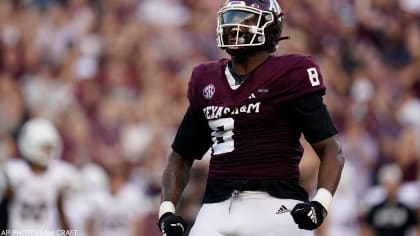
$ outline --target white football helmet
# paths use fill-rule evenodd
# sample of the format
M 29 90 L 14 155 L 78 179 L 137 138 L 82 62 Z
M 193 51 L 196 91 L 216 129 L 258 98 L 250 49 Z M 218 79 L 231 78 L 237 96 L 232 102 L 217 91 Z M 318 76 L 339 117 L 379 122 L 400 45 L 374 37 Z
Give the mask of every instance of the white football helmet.
M 87 191 L 95 190 L 100 189 L 107 189 L 109 186 L 109 178 L 106 172 L 103 167 L 96 164 L 90 163 L 89 164 L 85 164 L 81 169 L 81 178 L 83 182 L 82 184 L 82 188 Z
M 51 160 L 59 158 L 62 152 L 62 145 L 60 136 L 57 130 L 53 124 L 49 120 L 42 118 L 35 118 L 26 122 L 23 126 L 18 139 L 18 147 L 22 157 L 31 162 L 42 166 L 46 166 Z

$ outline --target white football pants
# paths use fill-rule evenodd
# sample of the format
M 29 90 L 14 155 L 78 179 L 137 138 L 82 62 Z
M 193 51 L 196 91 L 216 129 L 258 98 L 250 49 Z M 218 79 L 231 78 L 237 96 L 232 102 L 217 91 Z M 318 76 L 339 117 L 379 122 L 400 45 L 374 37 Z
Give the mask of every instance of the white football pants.
M 315 235 L 312 231 L 302 230 L 298 228 L 290 214 L 290 210 L 300 201 L 289 199 L 281 199 L 275 198 L 264 192 L 244 191 L 229 199 L 219 203 L 203 204 L 196 218 L 195 223 L 190 232 L 189 236 L 311 236 Z

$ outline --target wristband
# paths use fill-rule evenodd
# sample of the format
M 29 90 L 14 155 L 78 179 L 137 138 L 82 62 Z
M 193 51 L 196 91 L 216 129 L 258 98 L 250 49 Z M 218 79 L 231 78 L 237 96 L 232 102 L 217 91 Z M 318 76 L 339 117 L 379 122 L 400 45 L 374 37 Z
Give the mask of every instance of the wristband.
M 164 201 L 160 204 L 159 213 L 159 218 L 166 213 L 171 212 L 171 213 L 175 213 L 175 205 L 170 201 Z
M 324 188 L 319 188 L 317 192 L 312 200 L 315 201 L 319 202 L 325 209 L 326 210 L 328 211 L 328 209 L 332 200 L 332 194 L 328 190 Z

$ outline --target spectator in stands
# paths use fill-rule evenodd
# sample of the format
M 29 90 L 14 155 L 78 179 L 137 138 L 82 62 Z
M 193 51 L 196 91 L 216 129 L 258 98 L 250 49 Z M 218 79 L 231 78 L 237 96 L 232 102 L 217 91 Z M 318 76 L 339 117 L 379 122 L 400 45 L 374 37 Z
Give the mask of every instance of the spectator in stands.
M 385 199 L 368 210 L 366 217 L 366 221 L 368 228 L 369 235 L 384 236 L 404 236 L 408 234 L 409 230 L 413 230 L 418 224 L 418 220 L 415 211 L 398 199 L 398 191 L 401 184 L 402 174 L 400 167 L 394 164 L 386 164 L 379 169 L 378 176 L 379 183 L 385 188 Z

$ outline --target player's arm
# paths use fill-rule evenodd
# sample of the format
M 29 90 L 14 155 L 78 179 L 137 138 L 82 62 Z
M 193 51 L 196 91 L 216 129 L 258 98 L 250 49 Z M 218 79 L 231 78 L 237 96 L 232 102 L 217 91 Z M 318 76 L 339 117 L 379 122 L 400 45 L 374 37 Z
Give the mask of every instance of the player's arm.
M 169 156 L 168 162 L 163 174 L 162 183 L 161 203 L 159 211 L 159 227 L 162 233 L 169 236 L 184 235 L 187 224 L 181 216 L 176 215 L 176 207 L 175 207 L 179 200 L 183 191 L 188 183 L 192 161 L 186 159 L 176 152 L 172 151 Z
M 96 222 L 97 224 L 95 217 L 91 216 L 90 215 L 87 219 L 86 228 L 86 235 L 89 236 L 94 236 L 96 235 L 95 228 Z
M 0 171 L 0 201 L 5 200 L 7 200 L 13 198 L 14 193 L 6 170 L 3 168 L 1 168 Z
M 61 229 L 66 231 L 66 232 L 70 230 L 70 226 L 66 215 L 65 213 L 65 209 L 64 202 L 65 202 L 64 197 L 65 199 L 64 193 L 60 192 L 57 201 L 57 205 L 59 220 L 60 224 L 62 228 Z
M 292 216 L 299 227 L 303 229 L 312 230 L 320 226 L 325 218 L 330 204 L 339 182 L 344 163 L 344 159 L 341 147 L 337 139 L 337 132 L 330 117 L 328 110 L 323 102 L 321 94 L 315 93 L 297 99 L 291 103 L 290 108 L 293 118 L 297 122 L 296 124 L 301 130 L 304 135 L 306 140 L 310 143 L 320 160 L 320 164 L 318 172 L 318 190 L 311 202 L 297 204 L 292 211 Z
M 168 236 L 172 236 L 183 235 L 186 227 L 186 223 L 181 217 L 176 215 L 176 206 L 180 199 L 182 193 L 188 182 L 192 164 L 195 159 L 201 159 L 210 146 L 211 142 L 210 130 L 206 120 L 202 112 L 189 107 L 186 112 L 177 132 L 176 136 L 172 145 L 172 152 L 170 153 L 166 167 L 163 173 L 162 183 L 161 204 L 159 211 L 159 229 Z
M 312 147 L 317 154 L 320 159 L 320 164 L 318 172 L 318 189 L 324 189 L 328 191 L 332 195 L 334 194 L 337 188 L 340 179 L 341 173 L 344 163 L 344 158 L 341 147 L 339 143 L 336 135 L 325 139 L 315 143 L 311 143 Z M 325 203 L 327 208 L 329 203 Z
M 162 186 L 162 191 L 161 198 L 162 202 L 169 201 L 175 204 L 179 201 L 181 195 L 188 182 L 189 178 L 190 171 L 193 161 L 186 159 L 179 154 L 175 151 L 172 151 L 169 156 L 168 162 L 166 167 L 163 173 Z

